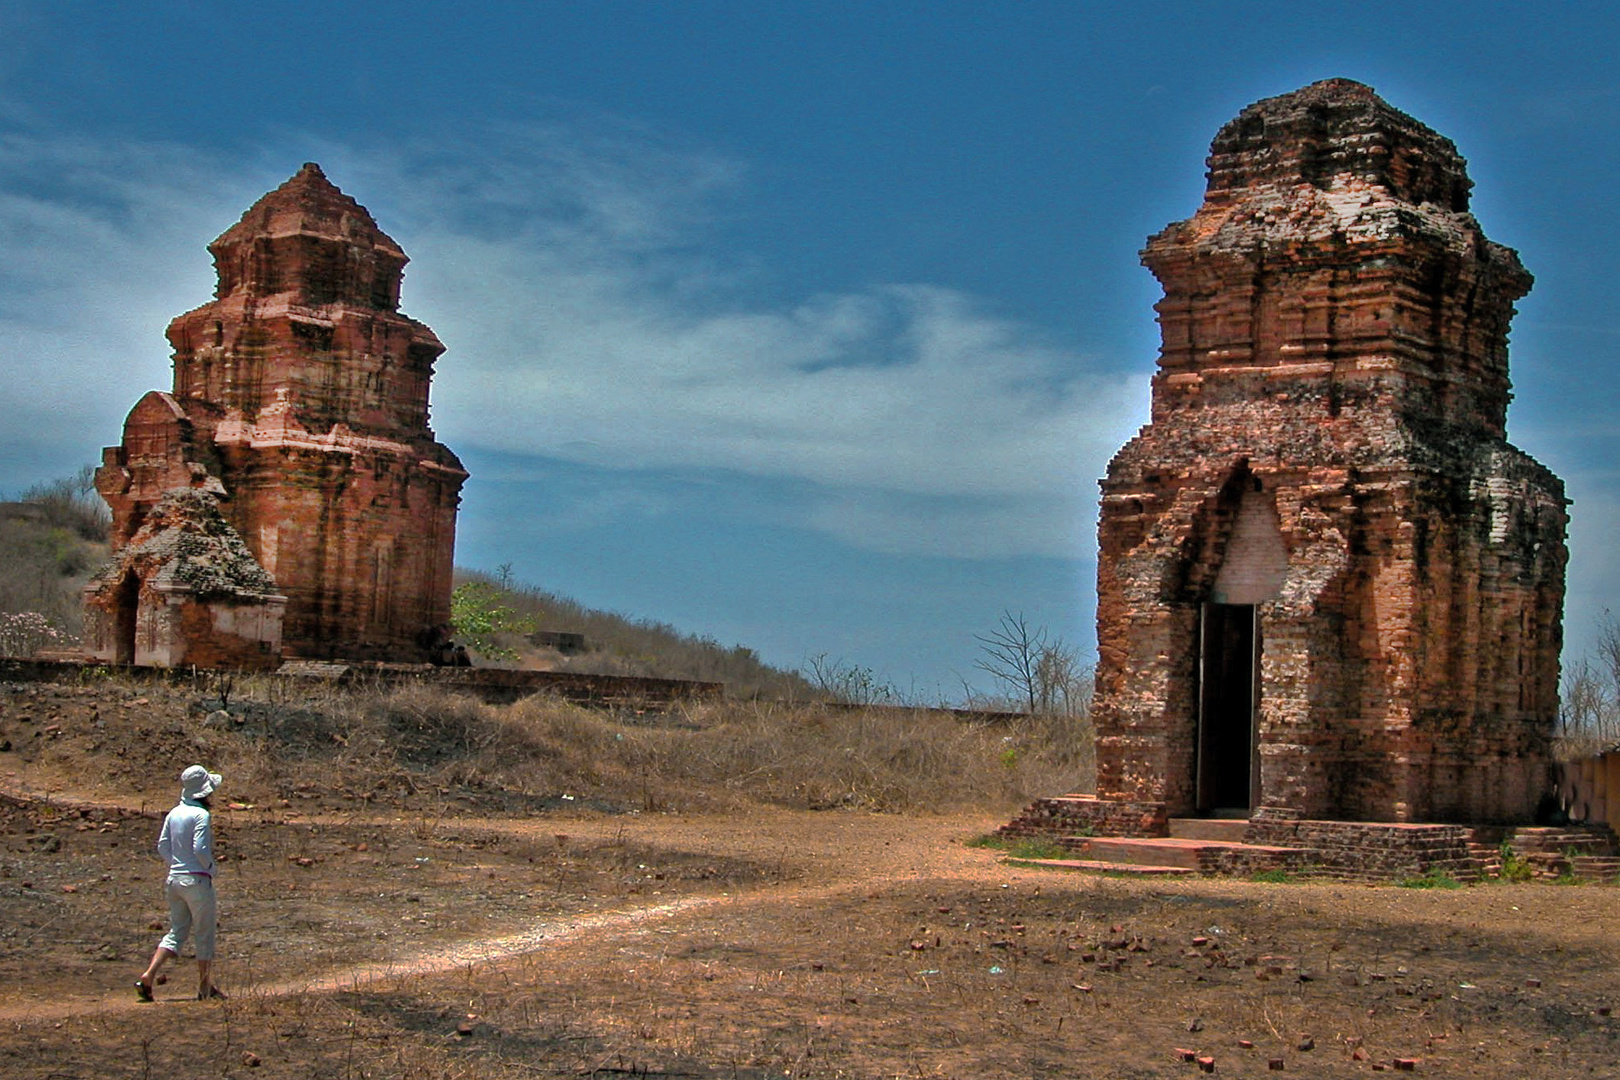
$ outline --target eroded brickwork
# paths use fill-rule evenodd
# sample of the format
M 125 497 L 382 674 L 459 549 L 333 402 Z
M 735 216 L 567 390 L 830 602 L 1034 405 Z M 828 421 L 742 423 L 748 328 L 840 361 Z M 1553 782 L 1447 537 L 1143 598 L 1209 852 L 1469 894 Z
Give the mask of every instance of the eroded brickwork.
M 177 487 L 203 489 L 219 496 L 221 510 L 287 600 L 281 647 L 291 657 L 407 660 L 428 659 L 433 629 L 448 622 L 456 509 L 466 472 L 428 427 L 429 380 L 443 347 L 430 329 L 397 310 L 405 255 L 361 206 L 330 183 L 315 164 L 306 164 L 293 178 L 261 199 L 211 245 L 219 280 L 214 301 L 176 318 L 166 331 L 174 352 L 174 390 L 148 393 L 128 415 L 122 445 L 106 449 L 96 484 L 113 510 L 115 548 L 129 542 L 164 492 Z
M 159 667 L 270 669 L 280 664 L 283 611 L 287 600 L 220 512 L 216 497 L 204 491 L 178 486 L 162 494 L 112 560 L 85 588 L 85 648 L 94 660 Z
M 1470 182 L 1454 145 L 1356 83 L 1335 79 L 1250 106 L 1217 134 L 1211 149 L 1206 197 L 1197 214 L 1151 237 L 1142 259 L 1165 289 L 1158 310 L 1163 342 L 1152 390 L 1152 422 L 1112 460 L 1101 490 L 1096 718 L 1099 798 L 1162 805 L 1171 816 L 1209 810 L 1278 808 L 1315 819 L 1410 821 L 1528 821 L 1548 784 L 1548 743 L 1557 709 L 1566 516 L 1562 482 L 1503 439 L 1509 393 L 1507 335 L 1514 303 L 1532 284 L 1514 252 L 1486 239 L 1468 209 Z

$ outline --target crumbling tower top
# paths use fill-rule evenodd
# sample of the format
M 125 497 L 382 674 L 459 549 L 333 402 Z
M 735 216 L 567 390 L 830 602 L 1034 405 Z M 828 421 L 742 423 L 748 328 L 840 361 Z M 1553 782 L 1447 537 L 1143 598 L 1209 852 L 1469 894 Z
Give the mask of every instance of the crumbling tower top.
M 1197 213 L 1151 237 L 1142 260 L 1165 287 L 1158 308 L 1163 340 L 1154 395 L 1154 416 L 1220 395 L 1264 393 L 1252 384 L 1256 369 L 1283 369 L 1329 379 L 1347 399 L 1370 395 L 1392 414 L 1463 437 L 1503 438 L 1508 400 L 1507 334 L 1515 303 L 1533 283 L 1512 250 L 1487 240 L 1467 208 L 1471 183 L 1456 145 L 1354 81 L 1333 78 L 1249 106 L 1219 131 L 1210 148 L 1205 199 Z
M 1384 189 L 1395 199 L 1412 204 L 1430 203 L 1448 212 L 1467 212 L 1472 181 L 1466 176 L 1466 163 L 1451 140 L 1383 101 L 1369 86 L 1347 79 L 1329 79 L 1248 106 L 1216 134 L 1208 161 L 1207 202 L 1237 199 L 1245 189 L 1293 186 L 1304 182 L 1320 189 L 1362 185 Z
M 227 419 L 256 424 L 262 413 L 286 414 L 306 431 L 327 432 L 340 423 L 353 432 L 407 441 L 433 441 L 428 422 L 431 369 L 445 348 L 430 328 L 398 311 L 405 254 L 362 205 L 331 183 L 317 164 L 307 163 L 291 178 L 259 199 L 209 246 L 219 276 L 214 300 L 173 320 L 166 333 L 174 349 L 175 396 L 192 408 L 225 410 Z
M 339 302 L 391 311 L 397 310 L 403 269 L 408 259 L 397 243 L 379 228 L 367 209 L 330 182 L 317 164 L 310 162 L 275 190 L 264 195 L 208 247 L 218 270 L 217 299 L 240 293 L 258 298 L 288 293 L 304 304 L 318 305 Z

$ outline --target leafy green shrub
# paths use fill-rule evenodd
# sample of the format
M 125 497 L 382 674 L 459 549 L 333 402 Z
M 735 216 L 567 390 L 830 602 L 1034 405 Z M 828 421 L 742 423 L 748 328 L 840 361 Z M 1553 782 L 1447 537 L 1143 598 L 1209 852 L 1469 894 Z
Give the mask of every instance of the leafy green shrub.
M 495 585 L 480 581 L 469 581 L 456 586 L 451 595 L 451 622 L 456 639 L 469 649 L 490 660 L 515 660 L 518 652 L 500 640 L 500 634 L 531 634 L 536 628 L 532 617 L 518 613 L 507 602 L 509 594 Z
M 1533 868 L 1527 859 L 1513 848 L 1509 840 L 1503 839 L 1499 849 L 1501 870 L 1499 875 L 1501 880 L 1511 882 L 1525 882 L 1531 880 L 1534 874 Z

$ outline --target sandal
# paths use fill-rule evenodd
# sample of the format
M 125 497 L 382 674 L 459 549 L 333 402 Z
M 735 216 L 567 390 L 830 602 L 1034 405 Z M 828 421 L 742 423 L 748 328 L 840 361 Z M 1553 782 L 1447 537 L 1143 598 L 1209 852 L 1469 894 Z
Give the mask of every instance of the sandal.
M 149 985 L 142 981 L 138 980 L 134 984 L 137 997 L 137 1001 L 145 1003 L 150 1003 L 154 1001 L 153 988 Z
M 227 999 L 228 995 L 217 986 L 211 986 L 206 994 L 201 992 L 197 995 L 198 1000 L 219 999 Z

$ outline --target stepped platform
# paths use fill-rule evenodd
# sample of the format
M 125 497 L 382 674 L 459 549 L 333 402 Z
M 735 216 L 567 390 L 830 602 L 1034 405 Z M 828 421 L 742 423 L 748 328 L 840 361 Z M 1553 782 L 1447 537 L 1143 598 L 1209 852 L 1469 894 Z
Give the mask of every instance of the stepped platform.
M 1557 827 L 1473 826 L 1443 823 L 1377 822 L 1310 820 L 1272 810 L 1248 820 L 1240 817 L 1169 818 L 1163 804 L 1098 799 L 1092 795 L 1076 794 L 1038 800 L 998 832 L 1008 838 L 1044 837 L 1061 845 L 1073 858 L 1050 860 L 1067 868 L 1126 873 L 1182 873 L 1246 875 L 1277 869 L 1310 878 L 1378 883 L 1441 873 L 1465 882 L 1501 875 L 1504 849 L 1528 863 L 1536 878 L 1614 881 L 1620 878 L 1620 840 L 1608 826 L 1579 824 Z
M 1198 872 L 1194 869 L 1175 866 L 1114 862 L 1090 859 L 1024 859 L 1012 858 L 1006 861 L 1015 865 L 1037 866 L 1041 868 L 1151 878 L 1166 878 L 1195 876 Z
M 1250 826 L 1247 817 L 1223 818 L 1183 818 L 1168 818 L 1168 837 L 1181 839 L 1222 841 L 1232 843 L 1244 843 Z
M 1246 874 L 1279 869 L 1302 870 L 1310 853 L 1304 849 L 1244 843 L 1240 841 L 1183 837 L 1129 838 L 1065 837 L 1061 842 L 1080 858 L 1117 864 L 1171 868 L 1205 874 Z

